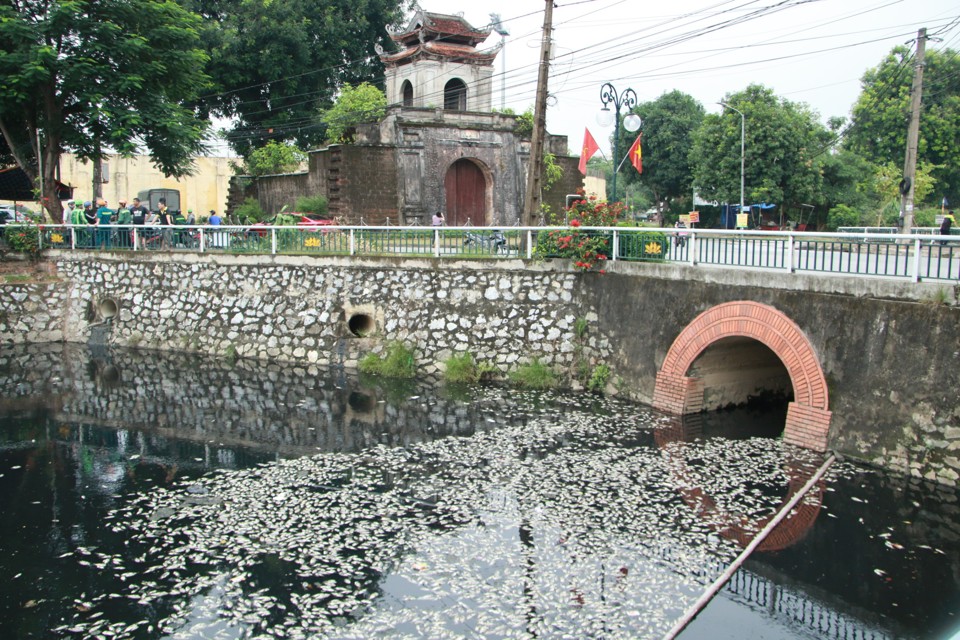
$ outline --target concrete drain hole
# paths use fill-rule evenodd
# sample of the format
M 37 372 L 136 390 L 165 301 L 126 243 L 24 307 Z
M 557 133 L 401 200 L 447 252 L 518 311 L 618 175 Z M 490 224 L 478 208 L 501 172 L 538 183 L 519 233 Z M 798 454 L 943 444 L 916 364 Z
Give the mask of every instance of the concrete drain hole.
M 358 337 L 363 337 L 369 335 L 375 331 L 375 324 L 374 320 L 370 315 L 364 314 L 353 314 L 348 321 L 348 327 L 351 333 Z
M 114 318 L 118 312 L 118 305 L 114 299 L 106 298 L 99 301 L 98 310 L 100 317 L 104 320 L 108 320 Z

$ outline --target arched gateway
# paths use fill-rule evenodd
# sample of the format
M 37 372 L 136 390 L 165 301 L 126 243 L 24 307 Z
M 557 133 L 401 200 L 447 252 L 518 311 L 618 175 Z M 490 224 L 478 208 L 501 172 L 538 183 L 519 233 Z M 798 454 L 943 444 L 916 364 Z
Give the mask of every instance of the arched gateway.
M 828 393 L 826 380 L 812 345 L 797 325 L 785 315 L 773 307 L 752 301 L 736 301 L 716 306 L 699 315 L 681 332 L 671 346 L 657 376 L 653 403 L 655 408 L 675 414 L 684 415 L 698 412 L 703 408 L 704 388 L 702 380 L 686 376 L 692 364 L 707 347 L 723 338 L 740 337 L 752 338 L 767 346 L 787 368 L 795 397 L 789 405 L 783 439 L 789 443 L 818 451 L 826 451 L 831 415 L 828 406 Z

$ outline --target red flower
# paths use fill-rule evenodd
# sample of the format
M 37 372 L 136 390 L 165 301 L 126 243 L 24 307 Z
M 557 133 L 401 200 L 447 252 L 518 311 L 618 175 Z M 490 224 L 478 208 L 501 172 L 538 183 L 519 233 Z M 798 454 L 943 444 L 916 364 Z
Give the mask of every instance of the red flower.
M 581 224 L 579 220 L 577 219 L 572 219 L 569 223 L 571 227 L 579 227 Z

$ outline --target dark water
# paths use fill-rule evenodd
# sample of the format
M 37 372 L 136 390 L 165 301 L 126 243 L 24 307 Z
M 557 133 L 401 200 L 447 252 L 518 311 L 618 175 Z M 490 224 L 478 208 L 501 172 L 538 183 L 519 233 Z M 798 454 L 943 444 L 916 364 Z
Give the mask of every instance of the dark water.
M 393 385 L 326 370 L 138 352 L 113 352 L 58 345 L 0 349 L 0 572 L 0 638 L 97 637 L 661 637 L 740 547 L 820 460 L 787 451 L 775 437 L 784 419 L 774 412 L 728 411 L 700 421 L 673 422 L 643 407 L 579 396 L 521 393 L 499 388 L 455 389 L 424 382 Z M 960 527 L 957 492 L 844 463 L 746 565 L 680 638 L 947 638 L 960 628 Z

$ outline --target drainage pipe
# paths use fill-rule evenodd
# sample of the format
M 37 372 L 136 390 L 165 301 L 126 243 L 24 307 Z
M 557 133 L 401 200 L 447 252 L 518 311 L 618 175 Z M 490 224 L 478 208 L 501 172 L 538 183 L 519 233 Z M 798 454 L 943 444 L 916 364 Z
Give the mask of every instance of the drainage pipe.
M 751 554 L 821 478 L 836 458 L 832 452 L 818 470 L 808 481 L 777 514 L 754 538 L 727 569 L 711 584 L 709 588 L 687 611 L 684 615 L 664 637 L 664 640 L 672 640 L 689 625 L 692 621 L 730 579 Z

